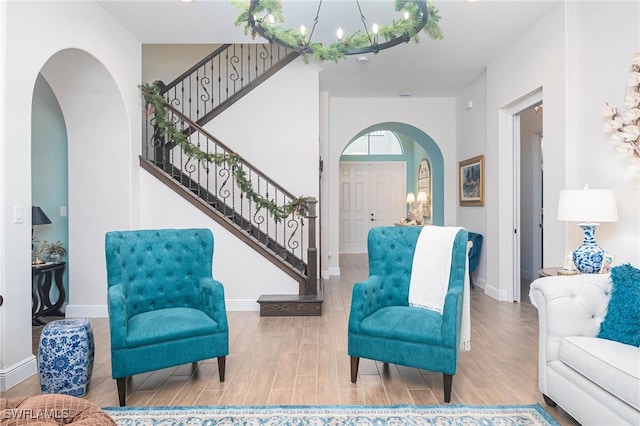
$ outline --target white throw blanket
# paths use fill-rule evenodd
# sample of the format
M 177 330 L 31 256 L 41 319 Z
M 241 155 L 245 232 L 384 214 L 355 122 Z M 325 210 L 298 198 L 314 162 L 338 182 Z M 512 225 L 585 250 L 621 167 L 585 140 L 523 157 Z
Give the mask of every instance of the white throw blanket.
M 408 299 L 411 306 L 429 309 L 442 313 L 446 294 L 448 289 L 453 245 L 457 232 L 463 228 L 455 227 L 426 226 L 422 228 L 417 241 L 413 259 L 412 273 L 410 278 L 409 295 Z M 460 347 L 460 351 L 470 351 L 470 299 L 468 264 L 468 256 L 465 256 L 465 274 L 463 290 L 463 302 Z

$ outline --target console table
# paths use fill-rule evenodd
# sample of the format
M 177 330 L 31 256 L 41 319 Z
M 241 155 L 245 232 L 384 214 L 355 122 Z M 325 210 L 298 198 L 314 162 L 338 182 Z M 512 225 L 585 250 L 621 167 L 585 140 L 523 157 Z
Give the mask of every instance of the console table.
M 32 266 L 32 325 L 43 325 L 46 323 L 39 318 L 47 315 L 52 316 L 65 316 L 59 309 L 65 301 L 65 292 L 63 284 L 63 276 L 66 262 L 56 263 L 34 264 Z M 50 294 L 52 283 L 54 283 L 58 291 L 58 297 L 55 302 L 50 299 Z

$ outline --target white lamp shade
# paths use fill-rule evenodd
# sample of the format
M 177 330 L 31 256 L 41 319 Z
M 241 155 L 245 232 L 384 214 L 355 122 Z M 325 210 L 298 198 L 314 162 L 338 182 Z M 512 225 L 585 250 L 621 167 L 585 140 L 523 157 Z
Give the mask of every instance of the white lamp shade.
M 586 186 L 585 189 L 577 190 L 561 190 L 560 192 L 557 215 L 558 220 L 589 223 L 614 222 L 618 220 L 617 206 L 615 194 L 613 190 L 608 190 L 590 189 Z
M 417 201 L 420 202 L 426 202 L 427 200 L 427 196 L 426 192 L 419 192 L 417 197 Z
M 415 202 L 415 197 L 414 193 L 408 193 L 407 196 L 406 201 L 407 203 L 411 203 Z

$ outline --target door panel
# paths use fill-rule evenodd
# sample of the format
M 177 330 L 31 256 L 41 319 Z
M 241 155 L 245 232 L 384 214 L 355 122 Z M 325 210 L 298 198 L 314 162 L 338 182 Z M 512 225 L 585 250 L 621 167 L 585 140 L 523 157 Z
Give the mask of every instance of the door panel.
M 341 237 L 340 243 L 341 251 L 343 247 L 349 252 L 361 252 L 365 243 L 362 238 L 363 229 L 368 226 L 365 221 L 365 217 L 366 201 L 364 197 L 366 190 L 365 178 L 367 178 L 366 165 L 359 163 L 352 163 L 350 167 L 340 167 L 341 183 L 340 229 Z
M 406 184 L 406 164 L 402 162 L 383 162 L 377 163 L 341 162 L 340 167 L 340 219 L 340 253 L 363 253 L 367 251 L 366 243 L 369 230 L 375 226 L 391 226 L 404 215 L 404 200 Z
M 370 168 L 371 179 L 374 190 L 370 197 L 373 197 L 371 213 L 374 213 L 372 226 L 391 226 L 402 218 L 404 214 L 405 182 L 405 165 L 402 163 L 379 163 Z

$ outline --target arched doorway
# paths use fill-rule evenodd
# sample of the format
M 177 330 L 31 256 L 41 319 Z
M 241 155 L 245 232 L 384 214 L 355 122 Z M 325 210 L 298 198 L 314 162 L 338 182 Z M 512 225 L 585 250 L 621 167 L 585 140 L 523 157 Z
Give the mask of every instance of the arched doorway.
M 68 226 L 69 242 L 68 253 L 69 303 L 67 307 L 67 316 L 104 316 L 103 312 L 86 312 L 82 306 L 105 306 L 103 271 L 97 271 L 97 265 L 104 264 L 104 232 L 115 227 L 130 226 L 132 162 L 130 126 L 124 101 L 110 71 L 92 55 L 79 49 L 65 49 L 52 56 L 42 68 L 41 73 L 50 86 L 58 101 L 64 117 L 68 141 Z
M 444 170 L 442 153 L 433 139 L 420 129 L 404 123 L 394 122 L 384 122 L 367 127 L 356 134 L 343 148 L 339 168 L 340 178 L 339 217 L 340 252 L 366 252 L 366 233 L 371 226 L 389 225 L 387 218 L 385 223 L 369 223 L 369 220 L 379 220 L 375 213 L 362 211 L 356 221 L 362 225 L 357 227 L 349 225 L 355 223 L 350 214 L 353 209 L 345 208 L 348 204 L 358 204 L 362 207 L 366 202 L 358 202 L 354 197 L 352 188 L 365 188 L 375 186 L 377 194 L 388 198 L 401 209 L 397 219 L 401 218 L 407 192 L 418 193 L 419 185 L 424 184 L 424 175 L 421 180 L 421 163 L 429 165 L 429 223 L 444 225 Z M 370 141 L 369 135 L 382 134 L 387 131 L 393 132 L 402 146 L 401 150 L 380 151 L 372 154 L 371 150 L 366 152 L 362 149 L 348 149 L 353 143 L 362 145 L 363 137 Z M 380 182 L 367 185 L 370 180 L 367 170 L 372 169 L 370 176 L 397 176 L 397 170 L 393 170 L 395 165 L 402 165 L 405 176 L 402 185 L 382 186 Z M 356 237 L 353 243 L 344 244 L 347 229 L 350 237 Z M 381 201 L 377 199 L 369 202 L 379 205 Z M 390 189 L 402 187 L 393 193 L 389 193 Z M 365 200 L 372 197 L 359 198 Z M 376 171 L 383 168 L 383 172 Z M 349 197 L 344 196 L 348 193 Z M 344 219 L 348 216 L 349 220 Z
M 38 258 L 33 263 L 40 261 L 46 263 L 59 262 L 59 266 L 51 265 L 32 265 L 32 273 L 36 282 L 40 276 L 50 277 L 62 269 L 62 282 L 55 282 L 51 291 L 50 300 L 55 308 L 62 303 L 59 309 L 47 308 L 39 302 L 38 311 L 46 311 L 46 316 L 58 316 L 68 300 L 68 273 L 63 272 L 70 267 L 65 254 L 58 259 L 51 257 L 50 244 L 57 243 L 65 252 L 68 247 L 68 218 L 67 214 L 68 198 L 68 170 L 67 137 L 65 121 L 59 104 L 51 88 L 43 76 L 39 74 L 36 81 L 33 94 L 31 121 L 31 198 L 33 206 L 40 215 L 32 216 L 32 247 Z M 38 316 L 34 320 L 35 324 L 44 321 Z M 59 291 L 58 285 L 62 285 L 63 291 Z

